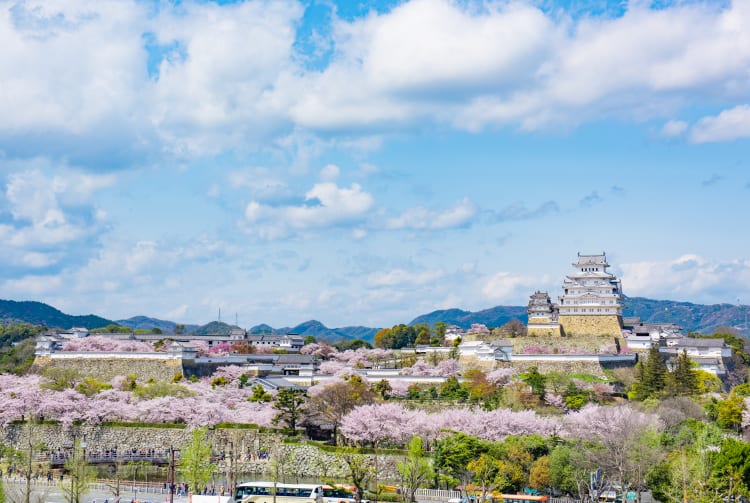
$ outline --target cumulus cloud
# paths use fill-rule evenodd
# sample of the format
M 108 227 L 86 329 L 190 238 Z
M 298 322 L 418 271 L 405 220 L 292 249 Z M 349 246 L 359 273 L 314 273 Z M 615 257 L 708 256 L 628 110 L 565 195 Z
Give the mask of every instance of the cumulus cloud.
M 725 110 L 715 116 L 706 116 L 699 120 L 692 128 L 690 134 L 690 140 L 695 143 L 706 143 L 713 142 L 730 141 L 742 138 L 750 138 L 750 105 L 740 105 L 731 109 Z
M 325 181 L 334 181 L 340 176 L 340 171 L 339 167 L 333 164 L 328 164 L 321 170 L 320 174 L 320 178 Z
M 0 198 L 0 217 L 5 216 L 0 224 L 0 237 L 4 244 L 4 268 L 17 267 L 17 271 L 6 270 L 5 274 L 18 274 L 30 270 L 47 268 L 70 259 L 79 260 L 79 254 L 90 255 L 94 250 L 85 251 L 92 244 L 88 241 L 104 231 L 103 223 L 106 218 L 93 202 L 94 193 L 115 183 L 115 177 L 111 175 L 94 175 L 59 167 L 56 174 L 47 173 L 52 169 L 47 161 L 39 159 L 32 163 L 28 171 L 14 171 L 19 167 L 11 165 L 12 172 L 6 178 L 4 200 Z
M 627 295 L 710 303 L 730 302 L 739 297 L 747 297 L 749 292 L 747 286 L 750 282 L 750 260 L 736 260 L 724 262 L 708 260 L 696 254 L 687 254 L 671 260 L 629 263 L 621 264 L 623 288 Z
M 399 216 L 388 219 L 385 224 L 385 228 L 390 229 L 435 230 L 442 230 L 452 228 L 464 227 L 470 225 L 471 221 L 476 214 L 477 210 L 476 206 L 468 199 L 464 198 L 456 203 L 454 206 L 445 210 L 432 210 L 422 207 L 412 208 L 407 210 Z
M 584 16 L 574 21 L 565 16 L 553 17 L 526 3 L 461 3 L 448 0 L 411 0 L 389 11 L 349 22 L 338 20 L 333 34 L 336 56 L 324 72 L 289 80 L 298 97 L 290 109 L 295 122 L 315 129 L 400 123 L 409 126 L 414 120 L 426 118 L 474 131 L 496 124 L 513 124 L 528 130 L 561 123 L 575 125 L 584 121 L 612 115 L 636 119 L 667 114 L 688 102 L 690 92 L 707 92 L 730 99 L 747 89 L 748 79 L 745 70 L 750 62 L 750 8 L 745 1 L 726 5 L 691 2 L 654 10 L 639 3 L 630 3 L 621 17 Z M 674 123 L 667 129 L 674 133 L 680 124 Z
M 502 271 L 485 278 L 483 281 L 482 291 L 486 298 L 495 302 L 513 303 L 524 302 L 530 293 L 544 285 L 547 281 L 541 278 L 536 278 L 531 276 Z
M 671 120 L 664 124 L 661 130 L 661 136 L 665 138 L 673 138 L 682 136 L 688 128 L 688 123 L 684 121 L 675 120 Z
M 267 239 L 285 237 L 291 234 L 338 226 L 355 224 L 363 220 L 372 206 L 374 201 L 372 196 L 355 183 L 348 188 L 342 187 L 330 182 L 317 183 L 305 195 L 306 205 L 269 206 L 252 200 L 245 208 L 245 218 L 246 230 Z

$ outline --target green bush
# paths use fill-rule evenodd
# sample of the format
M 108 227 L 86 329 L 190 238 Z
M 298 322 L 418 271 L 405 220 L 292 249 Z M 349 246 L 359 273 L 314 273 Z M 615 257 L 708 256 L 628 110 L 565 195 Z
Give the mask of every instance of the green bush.
M 162 382 L 157 382 L 140 386 L 133 390 L 133 396 L 142 399 L 150 399 L 162 397 L 170 397 L 183 398 L 193 396 L 194 392 L 181 385 L 177 384 Z

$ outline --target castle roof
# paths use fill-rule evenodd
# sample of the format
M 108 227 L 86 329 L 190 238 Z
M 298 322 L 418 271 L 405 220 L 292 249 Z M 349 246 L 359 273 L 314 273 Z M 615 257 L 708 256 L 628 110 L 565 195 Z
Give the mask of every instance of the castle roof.
M 606 260 L 606 255 L 604 251 L 600 254 L 588 255 L 578 253 L 577 262 L 572 265 L 577 266 L 587 266 L 592 265 L 604 267 L 610 267 Z

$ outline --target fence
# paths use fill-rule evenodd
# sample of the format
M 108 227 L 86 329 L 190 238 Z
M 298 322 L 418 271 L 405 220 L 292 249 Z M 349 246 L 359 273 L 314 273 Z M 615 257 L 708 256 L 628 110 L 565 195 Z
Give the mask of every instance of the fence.
M 451 499 L 460 498 L 464 495 L 459 491 L 432 489 L 417 489 L 415 496 L 418 501 L 435 501 L 446 502 Z M 547 503 L 580 503 L 580 500 L 566 497 L 550 497 Z

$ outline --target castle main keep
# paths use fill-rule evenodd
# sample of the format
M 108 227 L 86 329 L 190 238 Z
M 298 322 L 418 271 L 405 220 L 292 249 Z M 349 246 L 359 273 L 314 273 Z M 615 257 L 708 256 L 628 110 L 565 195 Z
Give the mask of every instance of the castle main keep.
M 562 285 L 562 294 L 558 298 L 559 303 L 553 304 L 547 293 L 538 291 L 531 296 L 528 306 L 528 335 L 598 336 L 603 335 L 620 336 L 622 328 L 622 290 L 620 280 L 608 272 L 609 265 L 605 253 L 593 255 L 583 255 L 579 253 L 576 261 L 572 264 L 576 271 L 565 278 Z

